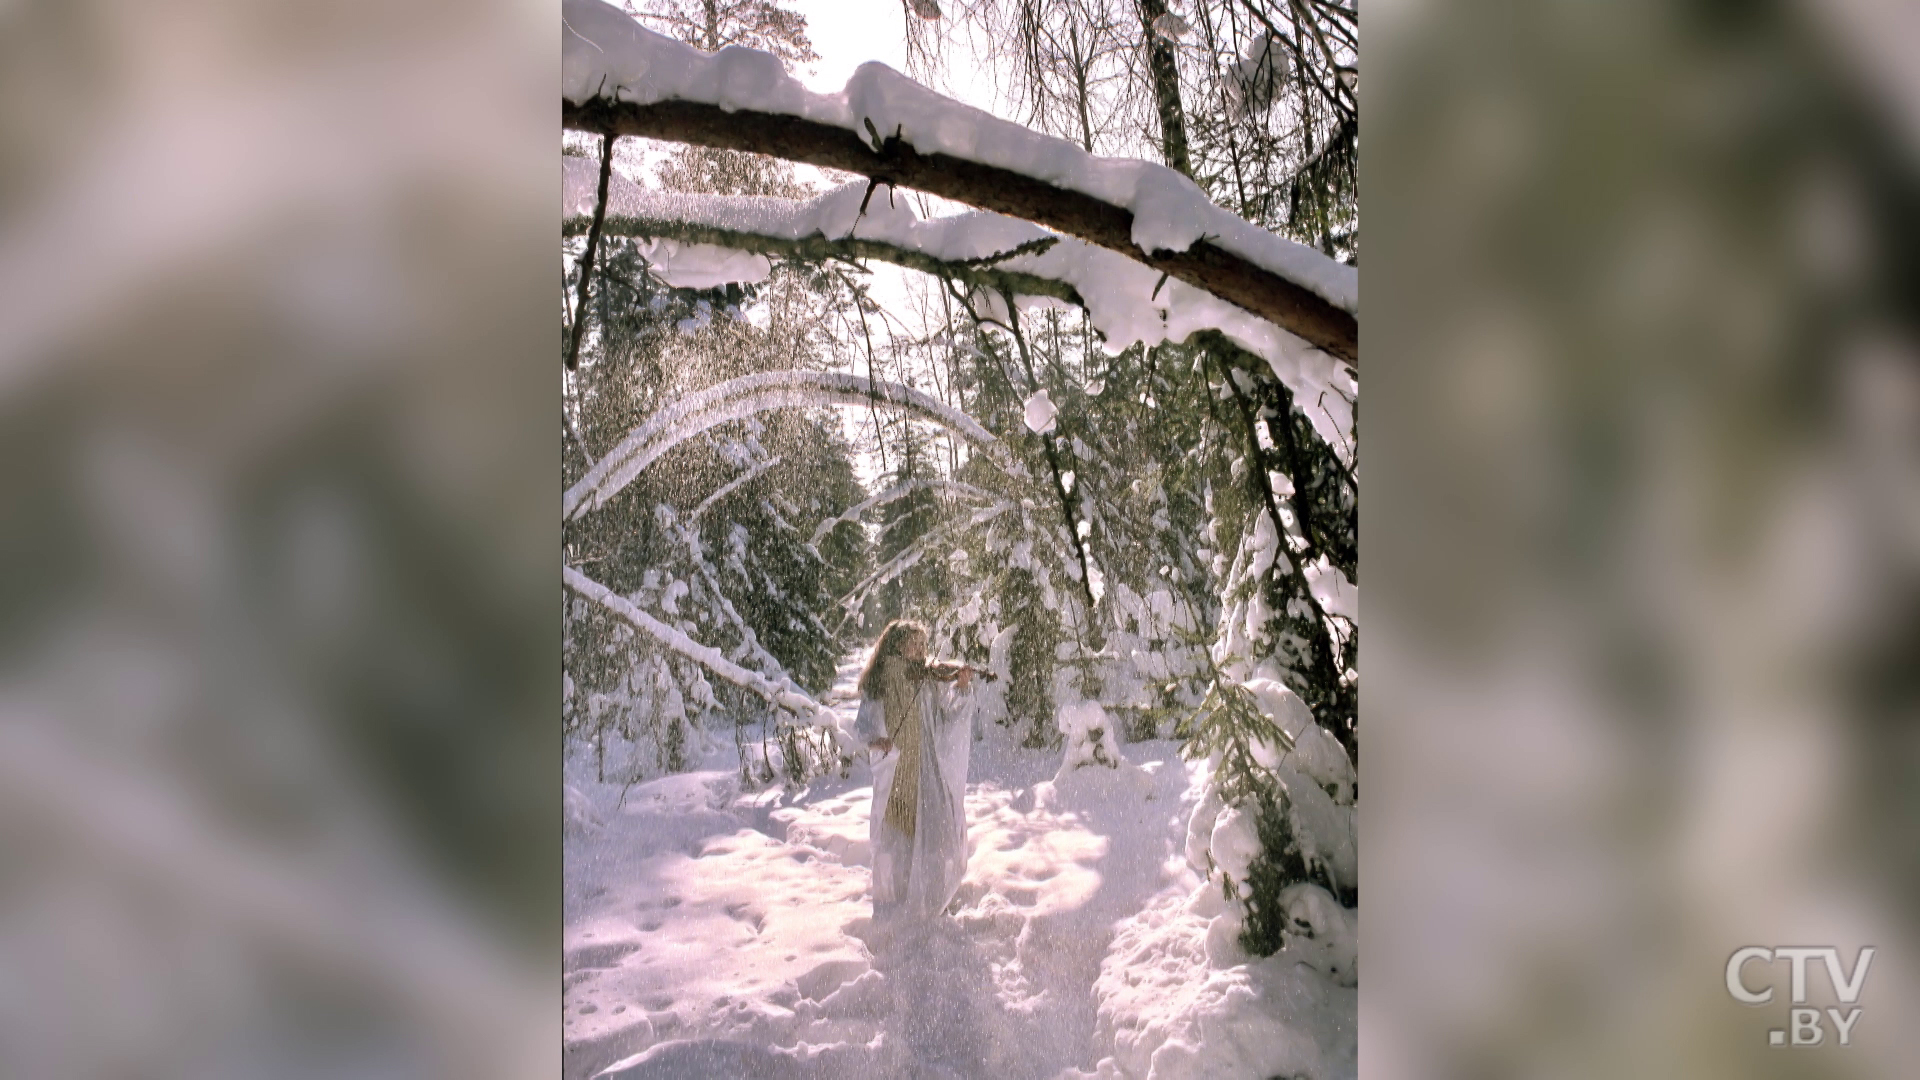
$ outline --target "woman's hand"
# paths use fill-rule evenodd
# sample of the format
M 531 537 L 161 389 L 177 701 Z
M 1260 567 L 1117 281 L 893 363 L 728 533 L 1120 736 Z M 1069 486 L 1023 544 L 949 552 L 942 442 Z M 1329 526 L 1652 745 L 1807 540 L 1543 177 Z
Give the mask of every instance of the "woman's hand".
M 970 685 L 971 680 L 975 670 L 968 666 L 961 669 L 957 679 L 957 687 L 962 690 L 967 689 Z
M 869 747 L 870 751 L 876 751 L 883 754 L 891 752 L 893 745 L 892 740 L 887 738 L 882 738 L 869 743 Z

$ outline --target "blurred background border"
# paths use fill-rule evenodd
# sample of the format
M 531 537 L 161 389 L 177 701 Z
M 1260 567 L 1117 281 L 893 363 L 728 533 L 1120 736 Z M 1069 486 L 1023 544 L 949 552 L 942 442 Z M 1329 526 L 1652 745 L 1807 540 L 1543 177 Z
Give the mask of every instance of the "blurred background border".
M 532 1076 L 558 1073 L 560 859 L 558 383 L 554 376 L 558 2 L 25 2 L 0 5 L 0 1074 L 11 1077 Z
M 1854 3 L 1373 4 L 1365 18 L 1363 198 L 1372 238 L 1365 265 L 1369 481 L 1363 515 L 1372 675 L 1361 705 L 1373 765 L 1366 806 L 1361 1058 L 1364 1077 L 1910 1077 L 1915 1061 L 1914 918 L 1920 907 L 1920 724 L 1920 376 L 1914 346 L 1917 94 L 1913 5 Z M 1744 945 L 1877 947 L 1850 1048 L 1769 1050 L 1768 1029 L 1787 1025 L 1787 966 L 1772 1009 L 1743 1007 L 1725 989 L 1727 958 Z M 1816 974 L 1812 1005 L 1834 1003 Z

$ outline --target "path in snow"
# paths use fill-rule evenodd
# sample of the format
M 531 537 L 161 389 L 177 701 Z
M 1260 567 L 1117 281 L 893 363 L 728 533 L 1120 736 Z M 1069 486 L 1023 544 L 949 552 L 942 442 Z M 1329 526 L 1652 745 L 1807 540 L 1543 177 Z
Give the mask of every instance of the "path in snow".
M 621 802 L 617 784 L 587 787 L 599 825 L 568 839 L 564 984 L 565 1080 L 608 1077 L 1054 1077 L 1071 1068 L 1092 1070 L 1100 1056 L 1093 988 L 1118 920 L 1195 884 L 1182 855 L 1190 776 L 1171 741 L 1127 746 L 1135 770 L 1080 769 L 1059 787 L 1050 782 L 1059 754 L 1020 751 L 988 723 L 978 742 L 967 797 L 971 857 L 952 915 L 918 940 L 886 944 L 871 937 L 867 836 L 871 787 L 865 765 L 802 790 L 741 793 L 729 753 L 707 769 L 633 786 Z M 842 713 L 852 710 L 850 665 L 829 699 Z

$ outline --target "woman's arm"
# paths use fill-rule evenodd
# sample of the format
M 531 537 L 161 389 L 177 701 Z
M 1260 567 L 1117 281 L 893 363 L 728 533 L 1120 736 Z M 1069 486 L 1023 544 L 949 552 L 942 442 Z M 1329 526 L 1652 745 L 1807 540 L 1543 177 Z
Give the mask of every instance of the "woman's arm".
M 927 677 L 946 682 L 957 682 L 958 689 L 967 689 L 974 671 L 970 666 L 958 663 L 936 662 L 929 662 L 926 667 Z

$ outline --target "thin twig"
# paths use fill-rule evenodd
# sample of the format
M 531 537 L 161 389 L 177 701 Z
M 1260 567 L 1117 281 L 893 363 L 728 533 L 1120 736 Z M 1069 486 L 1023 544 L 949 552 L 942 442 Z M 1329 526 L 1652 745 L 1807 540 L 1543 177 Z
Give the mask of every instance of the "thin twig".
M 594 217 L 580 262 L 578 290 L 576 298 L 573 323 L 565 365 L 568 371 L 576 371 L 585 322 L 585 307 L 591 280 L 597 246 L 604 222 L 616 135 L 609 133 L 603 136 L 603 147 Z

